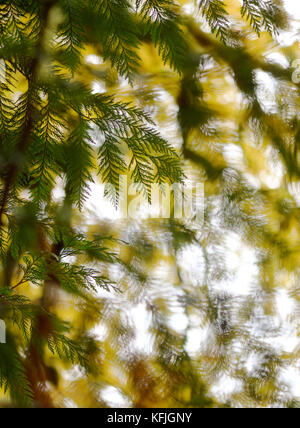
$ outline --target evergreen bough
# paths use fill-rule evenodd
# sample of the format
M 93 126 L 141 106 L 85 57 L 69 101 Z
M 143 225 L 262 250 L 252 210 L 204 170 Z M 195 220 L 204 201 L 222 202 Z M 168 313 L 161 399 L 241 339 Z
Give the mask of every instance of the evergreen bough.
M 0 157 L 2 186 L 0 196 L 0 248 L 3 271 L 1 291 L 1 315 L 8 324 L 8 343 L 0 349 L 0 385 L 10 390 L 14 402 L 27 405 L 34 399 L 44 405 L 49 404 L 45 392 L 41 390 L 42 374 L 45 370 L 43 359 L 44 345 L 61 358 L 81 364 L 86 370 L 90 370 L 83 345 L 71 339 L 70 327 L 51 313 L 51 291 L 58 287 L 83 299 L 89 299 L 89 293 L 102 287 L 108 290 L 116 288 L 113 282 L 96 270 L 68 263 L 64 257 L 81 254 L 106 263 L 118 263 L 117 258 L 107 250 L 101 239 L 90 241 L 71 227 L 72 206 L 82 208 L 88 195 L 94 172 L 100 175 L 103 181 L 112 184 L 118 189 L 120 175 L 130 169 L 133 181 L 149 187 L 152 182 L 177 181 L 183 179 L 178 154 L 159 134 L 150 116 L 135 106 L 119 102 L 106 95 L 93 94 L 91 88 L 76 79 L 76 73 L 83 63 L 82 53 L 89 44 L 100 46 L 103 56 L 123 77 L 132 81 L 140 62 L 138 51 L 144 34 L 150 34 L 165 63 L 178 70 L 184 48 L 178 17 L 168 1 L 161 5 L 156 2 L 137 2 L 135 10 L 127 0 L 53 0 L 31 1 L 14 0 L 2 2 L 0 8 L 0 56 L 5 63 L 6 77 L 0 88 Z M 37 305 L 17 293 L 25 283 L 40 285 L 43 289 L 41 300 Z M 50 196 L 59 176 L 65 181 L 65 196 L 63 206 L 55 208 Z M 24 334 L 24 344 L 17 343 L 11 329 L 16 324 Z M 21 81 L 26 88 L 22 94 L 14 95 Z M 93 136 L 97 130 L 103 142 L 100 146 Z M 30 190 L 30 199 L 23 197 L 23 190 Z M 16 270 L 20 279 L 14 284 Z M 126 145 L 130 160 L 126 157 Z
M 249 117 L 271 140 L 291 175 L 299 178 L 300 174 L 297 160 L 286 143 L 273 128 L 272 118 L 263 112 L 257 99 L 254 71 L 259 68 L 284 82 L 290 79 L 290 73 L 279 66 L 254 58 L 242 48 L 231 28 L 231 17 L 225 1 L 217 0 L 198 0 L 199 10 L 217 39 L 211 37 L 182 16 L 179 6 L 172 0 L 4 0 L 0 6 L 0 57 L 5 63 L 5 82 L 0 84 L 0 255 L 1 259 L 0 316 L 7 324 L 7 344 L 0 347 L 0 386 L 10 393 L 13 405 L 52 407 L 53 403 L 46 387 L 47 382 L 57 383 L 55 370 L 46 364 L 46 348 L 64 363 L 79 365 L 86 376 L 98 372 L 93 357 L 96 344 L 54 313 L 56 294 L 62 291 L 82 302 L 81 310 L 90 306 L 96 311 L 92 297 L 98 289 L 121 291 L 106 273 L 115 263 L 127 269 L 133 282 L 146 283 L 145 275 L 133 266 L 129 266 L 110 250 L 111 237 L 91 235 L 73 227 L 72 216 L 76 208 L 83 209 L 95 173 L 119 190 L 119 174 L 130 173 L 131 180 L 149 189 L 152 183 L 179 182 L 184 178 L 178 153 L 159 133 L 152 117 L 142 109 L 104 94 L 96 94 L 78 78 L 86 48 L 93 45 L 119 77 L 133 84 L 141 66 L 140 49 L 146 42 L 156 47 L 164 65 L 179 75 L 181 85 L 178 96 L 178 120 L 183 136 L 183 157 L 201 167 L 212 182 L 220 179 L 222 213 L 226 227 L 241 231 L 251 242 L 251 233 L 260 237 L 265 246 L 261 264 L 268 266 L 267 243 L 283 258 L 292 251 L 269 232 L 263 223 L 253 215 L 247 217 L 239 205 L 243 197 L 256 200 L 256 193 L 247 187 L 239 173 L 214 162 L 188 146 L 195 129 L 204 137 L 216 137 L 217 133 L 210 123 L 216 117 L 203 100 L 203 92 L 198 77 L 200 54 L 191 51 L 190 40 L 208 50 L 212 58 L 229 67 L 237 87 L 249 102 Z M 159 338 L 160 366 L 174 381 L 174 394 L 177 390 L 178 374 L 188 373 L 192 398 L 183 405 L 212 405 L 211 400 L 205 398 L 205 388 L 198 382 L 191 360 L 184 351 L 178 358 L 177 350 L 184 347 L 183 341 L 167 330 L 167 323 L 154 304 L 149 305 Z M 242 0 L 241 15 L 258 35 L 265 30 L 274 36 L 285 24 L 281 1 Z M 220 348 L 220 359 L 211 371 L 213 375 L 225 363 L 222 352 L 226 353 L 235 333 L 226 310 L 227 300 L 211 296 L 205 284 L 206 292 L 199 304 L 217 331 L 216 340 Z M 197 243 L 202 247 L 207 263 L 206 279 L 217 275 L 212 270 L 206 248 L 189 229 L 170 221 L 162 231 L 171 237 L 172 254 L 177 254 L 181 244 Z M 276 367 L 281 364 L 267 347 L 258 340 L 251 340 L 243 335 L 250 349 L 266 356 L 265 370 L 273 376 Z M 41 287 L 41 296 L 38 302 L 22 295 L 22 289 L 27 283 Z M 61 204 L 53 202 L 52 196 L 58 177 L 63 180 L 65 196 Z M 254 390 L 255 379 L 250 380 L 248 394 L 254 400 L 260 401 Z M 125 334 L 121 326 L 116 326 L 116 340 L 122 339 Z M 177 373 L 175 377 L 169 362 L 176 361 Z M 81 257 L 95 264 L 78 263 Z M 136 364 L 136 373 L 147 371 Z M 140 242 L 133 242 L 138 250 Z M 260 201 L 266 196 L 259 193 Z

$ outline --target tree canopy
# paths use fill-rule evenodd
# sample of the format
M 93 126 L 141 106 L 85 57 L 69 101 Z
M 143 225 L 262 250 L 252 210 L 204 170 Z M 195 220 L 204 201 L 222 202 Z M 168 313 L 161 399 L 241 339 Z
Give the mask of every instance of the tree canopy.
M 2 0 L 0 7 L 0 317 L 6 325 L 6 343 L 0 344 L 0 407 L 156 407 L 299 407 L 299 397 L 292 381 L 299 369 L 299 288 L 300 234 L 299 187 L 300 97 L 296 63 L 300 49 L 292 28 L 298 27 L 281 0 Z M 149 212 L 151 186 L 192 183 L 204 183 L 205 195 L 203 224 L 197 228 L 192 218 L 152 218 Z M 139 218 L 118 218 L 113 211 L 120 206 L 120 175 L 140 194 L 144 210 Z M 101 200 L 100 183 L 108 185 Z

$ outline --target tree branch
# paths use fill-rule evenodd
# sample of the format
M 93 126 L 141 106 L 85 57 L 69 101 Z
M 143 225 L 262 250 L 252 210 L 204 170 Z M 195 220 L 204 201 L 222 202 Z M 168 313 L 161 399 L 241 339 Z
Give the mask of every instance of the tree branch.
M 0 204 L 0 228 L 3 224 L 3 215 L 5 212 L 7 204 L 11 191 L 13 185 L 19 173 L 23 170 L 26 160 L 26 152 L 30 143 L 30 135 L 34 124 L 33 115 L 34 107 L 33 103 L 29 100 L 24 127 L 22 132 L 15 152 L 13 158 L 10 159 L 6 167 L 6 179 L 5 177 L 3 192 Z M 55 0 L 46 1 L 42 10 L 41 23 L 42 23 L 39 38 L 35 49 L 35 53 L 30 65 L 28 79 L 29 87 L 28 92 L 30 92 L 36 81 L 41 58 L 43 51 L 43 45 L 44 37 L 47 26 L 48 18 L 51 8 L 55 4 Z

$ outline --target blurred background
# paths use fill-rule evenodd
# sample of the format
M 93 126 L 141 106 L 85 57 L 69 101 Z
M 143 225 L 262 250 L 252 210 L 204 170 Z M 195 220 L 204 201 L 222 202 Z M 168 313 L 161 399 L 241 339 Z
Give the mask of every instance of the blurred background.
M 95 94 L 109 94 L 124 102 L 132 102 L 151 115 L 161 133 L 181 154 L 186 180 L 192 183 L 204 183 L 205 195 L 204 222 L 200 229 L 192 220 L 152 218 L 146 201 L 142 202 L 139 219 L 122 218 L 109 198 L 104 195 L 104 186 L 96 174 L 83 210 L 73 210 L 72 223 L 76 229 L 90 236 L 112 237 L 104 244 L 119 257 L 121 263 L 92 262 L 83 256 L 68 255 L 65 260 L 89 268 L 98 269 L 114 283 L 114 287 L 97 291 L 89 301 L 83 301 L 59 290 L 55 312 L 77 329 L 77 339 L 90 345 L 90 358 L 98 369 L 87 374 L 80 365 L 64 364 L 49 352 L 45 358 L 51 370 L 47 385 L 56 406 L 78 407 L 298 407 L 300 402 L 299 342 L 300 182 L 299 150 L 300 138 L 300 122 L 299 85 L 292 80 L 293 61 L 300 58 L 300 7 L 295 0 L 284 1 L 280 6 L 288 15 L 278 34 L 272 36 L 264 30 L 259 37 L 249 23 L 240 18 L 240 0 L 226 1 L 233 44 L 224 47 L 211 32 L 195 1 L 179 0 L 183 31 L 187 44 L 184 73 L 180 75 L 164 65 L 154 45 L 146 37 L 138 51 L 142 61 L 133 85 L 120 76 L 103 57 L 101 50 L 91 45 L 84 51 L 84 63 L 74 77 L 92 88 Z M 64 182 L 58 177 L 52 195 L 53 203 L 58 205 L 64 200 Z M 26 283 L 21 292 L 33 300 L 41 294 L 39 289 Z M 93 142 L 100 148 L 102 140 L 96 128 L 92 132 Z M 10 402 L 6 394 L 1 399 L 4 406 Z

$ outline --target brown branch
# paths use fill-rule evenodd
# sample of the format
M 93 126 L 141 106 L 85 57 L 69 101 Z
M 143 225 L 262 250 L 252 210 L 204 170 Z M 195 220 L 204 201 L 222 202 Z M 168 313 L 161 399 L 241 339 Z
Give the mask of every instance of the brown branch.
M 27 282 L 28 281 L 23 279 L 22 280 L 21 279 L 18 283 L 9 289 L 14 290 L 21 285 Z
M 286 69 L 276 64 L 268 62 L 261 58 L 252 56 L 244 47 L 240 47 L 236 48 L 228 46 L 225 46 L 217 40 L 200 29 L 198 24 L 187 17 L 186 22 L 187 28 L 196 41 L 205 51 L 210 53 L 217 61 L 221 59 L 233 69 L 238 68 L 243 64 L 243 68 L 247 67 L 252 70 L 259 69 L 268 73 L 272 74 L 275 78 L 287 81 L 288 83 L 292 82 L 292 72 L 290 69 Z
M 41 228 L 40 235 L 41 245 L 45 246 L 44 250 L 48 253 L 47 263 L 48 267 L 47 271 L 48 277 L 45 282 L 41 302 L 41 309 L 37 316 L 35 326 L 27 354 L 27 358 L 25 364 L 26 371 L 34 396 L 35 401 L 38 406 L 44 408 L 54 408 L 55 406 L 47 389 L 47 384 L 49 373 L 43 355 L 43 347 L 37 346 L 40 338 L 47 339 L 49 335 L 53 332 L 53 328 L 49 312 L 51 308 L 56 302 L 56 296 L 59 284 L 55 277 L 53 277 L 52 264 L 56 262 L 56 259 L 60 254 L 63 247 L 63 242 L 50 246 L 42 229 Z
M 182 155 L 183 154 L 184 158 L 189 160 L 195 163 L 200 165 L 205 171 L 208 178 L 208 179 L 215 180 L 219 178 L 223 172 L 224 171 L 224 167 L 213 165 L 209 160 L 197 153 L 185 147 L 184 146 Z
M 3 225 L 3 216 L 6 210 L 11 193 L 16 180 L 25 167 L 26 161 L 26 153 L 31 142 L 31 136 L 34 125 L 34 112 L 35 108 L 34 103 L 30 97 L 36 86 L 38 79 L 38 72 L 44 48 L 44 41 L 46 30 L 48 25 L 49 13 L 56 0 L 47 0 L 43 2 L 40 19 L 41 25 L 39 36 L 32 58 L 29 65 L 29 70 L 27 75 L 28 85 L 28 101 L 26 111 L 25 122 L 14 152 L 14 156 L 9 159 L 6 166 L 6 171 L 0 203 L 0 229 Z M 36 405 L 43 408 L 51 408 L 55 407 L 46 385 L 47 385 L 47 373 L 45 364 L 43 360 L 42 350 L 37 346 L 38 336 L 47 336 L 50 327 L 50 320 L 44 308 L 48 305 L 44 304 L 42 310 L 37 316 L 35 328 L 35 334 L 33 334 L 24 365 L 26 372 L 33 394 Z M 25 282 L 25 276 L 15 285 L 11 289 L 15 289 Z M 47 291 L 47 281 L 45 282 L 44 295 Z

